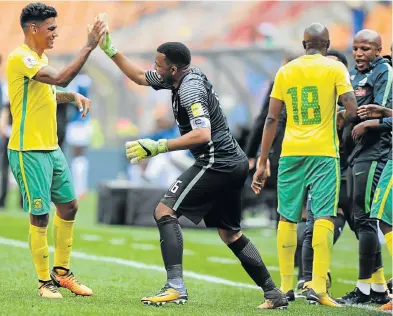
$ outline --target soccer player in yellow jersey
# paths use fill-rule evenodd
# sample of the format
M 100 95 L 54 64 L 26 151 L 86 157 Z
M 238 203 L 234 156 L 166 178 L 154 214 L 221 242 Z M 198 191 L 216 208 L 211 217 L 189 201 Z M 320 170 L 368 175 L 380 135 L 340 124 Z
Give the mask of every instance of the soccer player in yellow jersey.
M 105 23 L 98 21 L 90 28 L 87 43 L 72 62 L 60 72 L 48 66 L 48 59 L 44 53 L 45 50 L 53 48 L 54 42 L 58 35 L 56 21 L 57 13 L 54 8 L 40 3 L 31 3 L 23 8 L 20 18 L 20 23 L 25 36 L 24 43 L 9 54 L 6 70 L 13 126 L 8 147 L 9 164 L 23 196 L 23 207 L 30 215 L 29 242 L 33 260 L 39 281 L 38 293 L 41 297 L 52 298 L 62 298 L 55 285 L 64 287 L 79 295 L 92 295 L 92 290 L 78 282 L 70 271 L 70 256 L 72 247 L 74 220 L 78 208 L 70 173 L 65 157 L 58 145 L 57 134 L 56 111 L 57 103 L 67 103 L 75 101 L 80 109 L 84 109 L 82 115 L 86 115 L 89 109 L 89 100 L 77 94 L 64 92 L 56 92 L 56 86 L 67 86 L 83 66 L 91 52 L 97 45 L 105 30 Z M 47 229 L 51 200 L 55 203 L 57 210 L 54 216 L 53 227 L 55 250 L 53 271 L 49 270 L 49 255 L 47 239 Z
M 259 194 L 268 175 L 268 153 L 273 141 L 280 112 L 285 103 L 287 114 L 287 122 L 278 172 L 278 195 L 280 219 L 277 237 L 277 243 L 281 281 L 281 290 L 286 293 L 293 289 L 294 267 L 294 257 L 297 243 L 296 224 L 301 218 L 302 208 L 307 192 L 311 195 L 311 208 L 315 218 L 315 223 L 312 243 L 314 254 L 312 285 L 306 296 L 309 301 L 330 306 L 340 306 L 326 293 L 326 278 L 330 263 L 333 243 L 334 219 L 336 215 L 340 182 L 338 139 L 336 128 L 336 103 L 338 95 L 347 111 L 347 119 L 355 120 L 357 106 L 355 96 L 349 78 L 348 71 L 342 63 L 325 57 L 330 44 L 328 30 L 320 23 L 311 24 L 305 31 L 303 44 L 306 54 L 281 67 L 276 76 L 269 106 L 269 112 L 264 129 L 261 155 L 257 170 L 254 176 L 252 186 L 255 193 Z

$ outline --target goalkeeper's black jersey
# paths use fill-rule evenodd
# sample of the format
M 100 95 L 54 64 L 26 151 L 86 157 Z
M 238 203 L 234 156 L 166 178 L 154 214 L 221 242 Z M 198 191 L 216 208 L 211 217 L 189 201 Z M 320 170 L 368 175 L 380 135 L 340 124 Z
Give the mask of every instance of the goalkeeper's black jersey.
M 197 128 L 210 127 L 212 140 L 208 144 L 204 144 L 190 150 L 198 164 L 205 166 L 209 163 L 213 168 L 224 170 L 226 166 L 237 164 L 241 161 L 246 160 L 246 156 L 231 133 L 225 116 L 221 108 L 219 99 L 207 77 L 197 68 L 190 68 L 190 72 L 184 76 L 177 89 L 163 82 L 157 72 L 153 70 L 146 71 L 146 80 L 155 90 L 164 89 L 168 89 L 172 90 L 172 108 L 181 136 Z

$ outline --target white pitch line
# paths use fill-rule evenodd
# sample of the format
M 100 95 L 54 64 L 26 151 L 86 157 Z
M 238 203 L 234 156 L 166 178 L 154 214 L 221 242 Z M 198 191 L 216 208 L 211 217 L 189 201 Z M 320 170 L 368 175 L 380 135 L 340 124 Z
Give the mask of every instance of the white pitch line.
M 207 260 L 208 261 L 216 263 L 227 264 L 239 264 L 239 261 L 234 259 L 221 257 L 216 257 L 212 256 L 214 257 L 208 257 Z
M 113 238 L 109 240 L 109 243 L 113 245 L 124 245 L 125 243 L 125 239 L 123 238 Z
M 73 257 L 83 259 L 101 262 L 105 262 L 118 264 L 132 267 L 140 269 L 151 270 L 161 272 L 165 272 L 165 269 L 163 267 L 120 258 L 112 257 L 99 256 L 77 251 L 73 251 L 72 254 Z M 260 290 L 259 286 L 237 282 L 232 281 L 218 277 L 202 274 L 190 271 L 184 271 L 183 274 L 184 276 L 201 281 L 206 281 L 206 282 L 224 285 L 240 288 L 252 289 L 256 289 Z M 21 248 L 28 249 L 28 243 L 17 240 L 0 237 L 0 244 Z M 374 311 L 377 309 L 371 306 L 355 305 L 350 306 L 353 307 L 366 310 Z M 52 253 L 54 249 L 51 245 L 49 249 Z
M 352 280 L 348 280 L 340 278 L 337 278 L 337 282 L 344 284 L 352 285 L 356 285 L 357 282 Z
M 92 234 L 83 234 L 79 237 L 83 240 L 88 241 L 101 241 L 102 239 L 102 237 L 98 235 Z
M 146 250 L 151 251 L 149 250 L 154 250 L 157 248 L 154 245 L 150 244 L 145 244 L 133 243 L 135 244 L 131 244 L 131 247 L 135 249 L 142 250 Z
M 266 268 L 267 268 L 269 272 L 274 271 L 280 271 L 278 266 L 266 266 Z
M 161 272 L 165 272 L 165 269 L 163 267 L 151 264 L 147 264 L 140 262 L 120 258 L 112 257 L 99 256 L 77 251 L 72 251 L 72 258 L 77 258 L 94 261 L 103 262 L 113 263 L 136 268 L 140 269 L 151 270 Z M 201 281 L 205 281 L 211 283 L 220 284 L 239 288 L 256 289 L 260 289 L 258 286 L 254 285 L 237 282 L 232 281 L 218 277 L 202 274 L 190 271 L 184 271 L 183 275 L 189 278 L 195 279 Z M 21 248 L 28 248 L 27 242 L 0 237 L 0 244 Z M 48 248 L 52 253 L 54 249 L 52 246 Z
M 191 256 L 195 255 L 195 252 L 191 250 L 187 249 L 183 249 L 183 255 L 186 256 Z

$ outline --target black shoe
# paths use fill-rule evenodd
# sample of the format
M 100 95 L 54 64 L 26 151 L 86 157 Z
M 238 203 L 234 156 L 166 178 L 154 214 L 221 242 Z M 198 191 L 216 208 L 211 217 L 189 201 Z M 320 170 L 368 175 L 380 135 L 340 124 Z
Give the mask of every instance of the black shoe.
M 299 280 L 297 287 L 297 292 L 295 297 L 298 298 L 306 298 L 307 296 L 307 294 L 310 289 L 311 281 L 303 281 L 301 284 Z
M 367 295 L 363 293 L 356 287 L 353 291 L 348 293 L 344 296 L 340 298 L 337 298 L 336 301 L 341 304 L 349 305 L 364 304 L 370 303 L 371 301 L 370 295 Z
M 301 291 L 305 283 L 305 280 L 301 279 L 297 282 L 297 291 Z
M 373 291 L 372 288 L 370 294 L 371 302 L 375 304 L 383 305 L 389 302 L 391 299 L 388 294 L 388 291 L 382 292 L 383 293 L 379 292 Z
M 391 295 L 392 293 L 392 277 L 389 281 L 388 279 L 387 286 L 388 290 Z
M 289 304 L 286 295 L 279 290 L 281 289 L 275 288 L 274 290 L 268 291 L 264 293 L 265 302 L 260 305 L 256 308 L 263 309 L 287 309 Z
M 285 294 L 287 299 L 289 302 L 294 301 L 295 301 L 295 295 L 293 290 L 291 290 L 289 291 Z

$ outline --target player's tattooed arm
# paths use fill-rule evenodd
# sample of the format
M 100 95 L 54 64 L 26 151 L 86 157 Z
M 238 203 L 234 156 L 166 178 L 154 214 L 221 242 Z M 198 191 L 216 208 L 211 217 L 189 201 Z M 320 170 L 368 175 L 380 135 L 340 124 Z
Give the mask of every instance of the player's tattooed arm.
M 72 92 L 56 92 L 56 98 L 57 104 L 67 104 L 75 101 L 75 96 L 76 94 Z
M 58 86 L 65 87 L 74 79 L 81 69 L 87 60 L 92 51 L 97 45 L 99 41 L 106 32 L 106 24 L 102 21 L 96 21 L 93 27 L 89 31 L 88 39 L 88 43 L 83 47 L 77 56 L 72 62 L 60 71 L 58 71 L 48 66 L 41 68 L 33 78 L 35 80 L 44 83 Z
M 79 72 L 83 66 L 91 52 L 86 49 L 83 49 L 80 54 L 71 64 L 60 71 L 58 71 L 50 66 L 46 66 L 40 69 L 37 73 L 33 78 L 35 80 L 44 83 L 58 86 L 62 87 L 66 87 L 76 76 Z
M 340 95 L 340 100 L 346 110 L 345 118 L 347 121 L 354 122 L 357 120 L 357 103 L 355 95 L 353 91 Z
M 90 110 L 90 105 L 91 101 L 87 98 L 80 94 L 71 92 L 57 92 L 56 94 L 56 98 L 57 104 L 66 104 L 70 103 L 75 102 L 76 105 L 81 113 L 81 117 L 85 117 L 88 114 Z
M 352 131 L 355 125 L 360 122 L 360 118 L 357 115 L 357 103 L 355 95 L 353 91 L 340 95 L 340 100 L 345 108 L 345 114 L 344 127 L 342 135 L 342 139 L 343 147 L 345 151 L 350 152 L 350 148 L 352 145 Z

